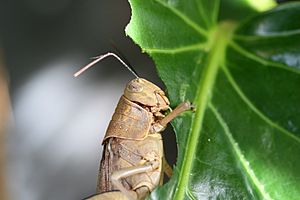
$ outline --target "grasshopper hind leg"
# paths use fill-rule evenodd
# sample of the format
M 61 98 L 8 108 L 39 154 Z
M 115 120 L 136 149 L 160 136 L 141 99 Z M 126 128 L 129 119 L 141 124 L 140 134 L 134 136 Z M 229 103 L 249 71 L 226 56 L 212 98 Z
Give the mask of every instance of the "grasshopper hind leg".
M 167 176 L 169 178 L 173 175 L 173 171 L 171 166 L 169 164 L 165 158 L 164 156 L 163 161 L 163 170 L 164 172 Z
M 128 200 L 128 199 L 124 194 L 119 191 L 109 191 L 111 192 L 106 192 L 94 195 L 90 197 L 83 199 L 86 200 Z
M 145 186 L 143 186 L 141 187 L 136 189 L 136 192 L 138 197 L 136 198 L 141 199 L 146 199 L 144 198 L 150 194 L 149 188 Z
M 148 162 L 143 165 L 124 168 L 117 171 L 113 172 L 111 178 L 113 185 L 117 188 L 131 200 L 135 200 L 142 199 L 150 193 L 149 188 L 145 186 L 140 187 L 135 190 L 128 190 L 122 185 L 121 180 L 121 179 L 138 174 L 143 173 L 149 172 L 154 170 L 158 167 L 156 162 Z

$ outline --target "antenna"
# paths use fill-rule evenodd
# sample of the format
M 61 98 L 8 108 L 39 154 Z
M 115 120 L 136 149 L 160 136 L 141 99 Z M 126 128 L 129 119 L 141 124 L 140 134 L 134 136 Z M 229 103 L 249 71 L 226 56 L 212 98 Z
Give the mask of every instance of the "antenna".
M 136 78 L 140 78 L 139 77 L 136 72 L 123 61 L 119 56 L 114 53 L 110 52 L 106 52 L 108 53 L 95 57 L 95 60 L 91 62 L 82 68 L 77 72 L 74 75 L 75 78 L 97 63 L 103 59 L 110 56 L 113 56 L 127 68 Z
M 128 60 L 120 50 L 117 46 L 113 40 L 111 40 L 110 43 L 112 46 L 117 55 L 134 71 L 136 74 L 136 72 L 132 66 L 131 65 L 129 61 Z

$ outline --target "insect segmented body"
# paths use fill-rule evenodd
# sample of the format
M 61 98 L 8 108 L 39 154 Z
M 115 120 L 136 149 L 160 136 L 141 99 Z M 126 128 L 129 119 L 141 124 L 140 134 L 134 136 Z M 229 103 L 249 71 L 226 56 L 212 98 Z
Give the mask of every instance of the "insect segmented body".
M 116 195 L 122 195 L 126 198 L 131 200 L 142 200 L 157 186 L 162 184 L 164 172 L 171 175 L 171 168 L 165 163 L 161 133 L 169 122 L 181 113 L 191 108 L 190 104 L 187 102 L 182 103 L 166 116 L 165 111 L 170 110 L 169 101 L 165 94 L 159 87 L 143 78 L 139 78 L 131 68 L 131 70 L 137 77 L 128 83 L 119 101 L 108 127 L 102 143 L 104 145 L 99 174 L 97 188 L 98 195 L 91 199 L 104 199 L 103 194 L 108 199 L 107 195 L 111 195 L 112 199 L 116 199 Z M 97 58 L 99 61 L 110 54 L 120 60 L 122 60 L 113 53 L 109 53 Z M 96 62 L 86 66 L 84 70 L 88 68 Z M 110 193 L 117 190 L 121 192 Z

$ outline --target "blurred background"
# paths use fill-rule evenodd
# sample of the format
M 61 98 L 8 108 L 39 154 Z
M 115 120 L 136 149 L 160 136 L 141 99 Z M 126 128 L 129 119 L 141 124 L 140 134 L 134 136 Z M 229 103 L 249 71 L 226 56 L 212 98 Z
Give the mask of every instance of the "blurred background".
M 104 60 L 78 78 L 73 78 L 73 73 L 89 62 L 91 57 L 113 50 L 111 43 L 116 44 L 120 51 L 124 54 L 141 77 L 145 78 L 164 88 L 157 75 L 152 61 L 125 35 L 124 29 L 130 18 L 130 8 L 127 0 L 3 0 L 0 4 L 0 199 L 23 200 L 67 200 L 82 199 L 95 193 L 98 167 L 102 152 L 101 142 L 107 126 L 125 86 L 128 81 L 134 78 L 122 65 L 112 58 Z M 176 146 L 174 133 L 164 133 L 165 149 L 167 157 L 170 163 L 174 163 L 176 158 Z
M 1 1 L 0 8 L 1 27 L 0 38 L 0 143 L 0 199 L 25 200 L 37 200 L 44 199 L 67 200 L 82 199 L 95 193 L 99 163 L 102 153 L 101 141 L 113 112 L 127 82 L 134 78 L 119 62 L 112 58 L 108 58 L 77 78 L 72 77 L 74 73 L 84 65 L 91 61 L 91 57 L 113 50 L 111 43 L 114 43 L 127 58 L 140 76 L 144 77 L 164 88 L 156 74 L 154 65 L 147 55 L 143 54 L 130 38 L 125 36 L 124 29 L 130 18 L 130 7 L 126 0 L 111 1 L 105 0 L 9 0 Z M 175 146 L 175 136 L 171 133 L 168 142 L 171 148 L 171 159 L 173 163 L 176 157 Z

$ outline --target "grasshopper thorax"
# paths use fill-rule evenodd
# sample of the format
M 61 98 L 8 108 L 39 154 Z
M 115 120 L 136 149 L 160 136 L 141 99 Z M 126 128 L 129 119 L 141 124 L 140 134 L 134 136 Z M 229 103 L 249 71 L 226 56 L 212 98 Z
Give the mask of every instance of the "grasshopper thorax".
M 159 87 L 143 78 L 136 78 L 129 82 L 126 87 L 124 92 L 124 96 L 129 100 L 137 103 L 143 106 L 157 107 L 160 110 L 165 110 L 169 108 L 169 101 L 165 94 Z

